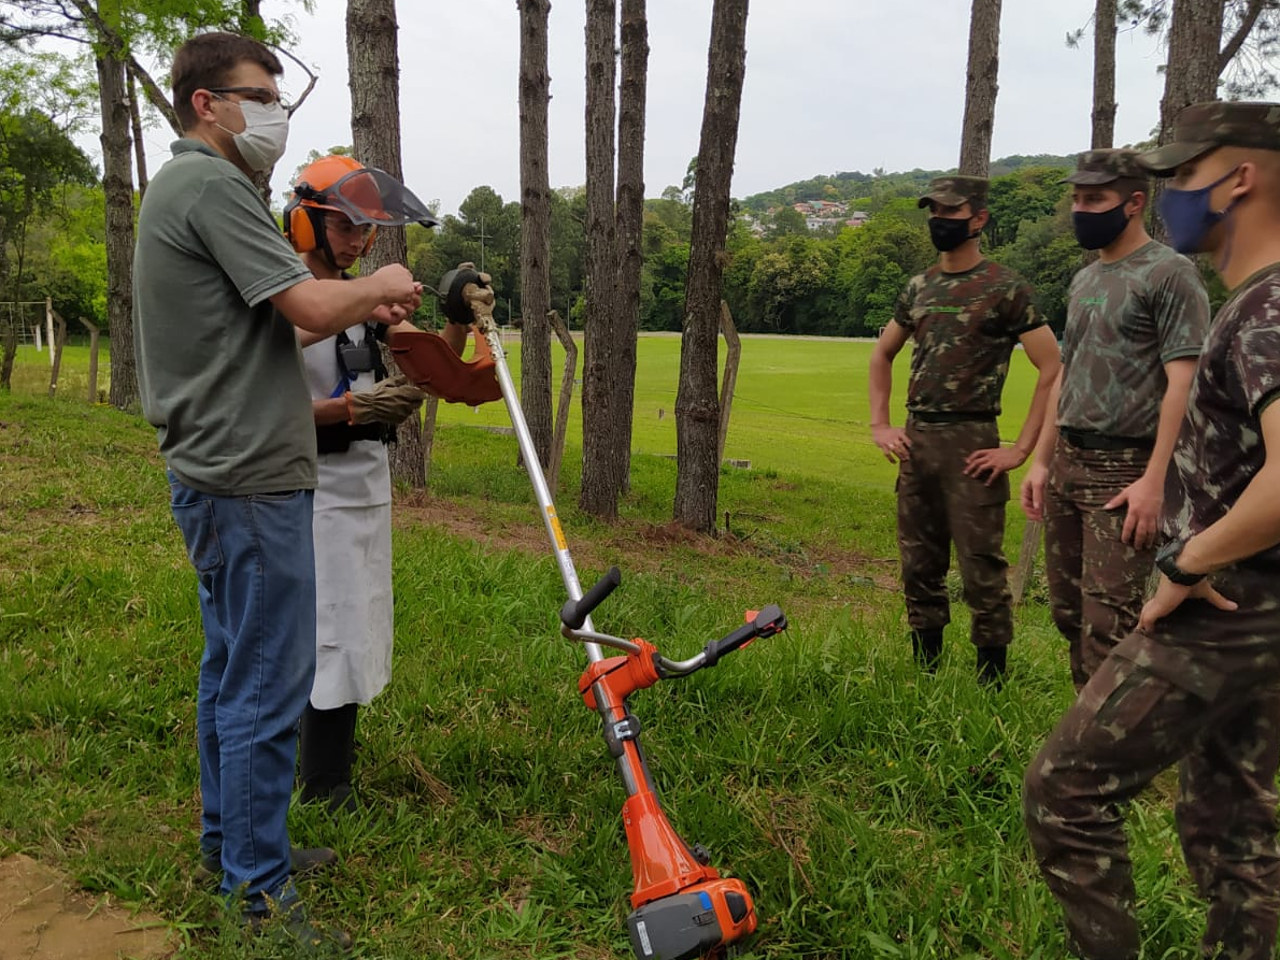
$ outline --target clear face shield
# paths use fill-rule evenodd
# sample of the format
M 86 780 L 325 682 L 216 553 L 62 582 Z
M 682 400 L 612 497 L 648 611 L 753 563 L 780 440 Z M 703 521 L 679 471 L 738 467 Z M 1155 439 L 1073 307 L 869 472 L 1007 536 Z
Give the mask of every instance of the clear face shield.
M 354 224 L 378 227 L 399 226 L 416 223 L 429 227 L 438 226 L 439 220 L 412 192 L 394 178 L 379 169 L 369 167 L 348 173 L 325 190 L 320 203 L 343 214 Z

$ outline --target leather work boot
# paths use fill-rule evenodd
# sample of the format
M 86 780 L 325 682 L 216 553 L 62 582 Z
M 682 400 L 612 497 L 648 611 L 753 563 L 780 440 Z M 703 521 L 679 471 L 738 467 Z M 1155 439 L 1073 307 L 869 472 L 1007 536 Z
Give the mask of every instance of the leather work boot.
M 911 639 L 914 656 L 921 669 L 928 673 L 935 673 L 941 656 L 943 643 L 943 628 L 931 628 L 911 631 Z
M 983 685 L 989 685 L 994 684 L 997 689 L 1002 686 L 1007 671 L 1007 647 L 976 647 L 976 665 L 978 682 Z
M 301 904 L 296 903 L 277 912 L 245 914 L 245 924 L 249 933 L 276 945 L 289 948 L 289 956 L 315 958 L 338 958 L 346 955 L 353 942 L 351 936 L 345 931 L 315 924 L 309 920 Z

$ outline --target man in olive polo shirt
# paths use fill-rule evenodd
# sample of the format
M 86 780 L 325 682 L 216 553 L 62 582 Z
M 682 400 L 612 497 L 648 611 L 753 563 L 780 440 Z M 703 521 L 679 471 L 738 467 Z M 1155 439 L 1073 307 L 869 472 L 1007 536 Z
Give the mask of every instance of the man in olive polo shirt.
M 174 104 L 186 136 L 173 145 L 174 156 L 152 179 L 140 210 L 134 270 L 134 337 L 143 411 L 156 430 L 169 471 L 173 512 L 196 572 L 206 644 L 200 670 L 197 716 L 203 808 L 201 846 L 206 861 L 223 869 L 222 889 L 255 925 L 273 911 L 283 909 L 288 934 L 305 943 L 323 939 L 297 907 L 286 820 L 294 777 L 296 726 L 310 693 L 315 661 L 315 589 L 311 515 L 317 453 L 309 398 L 292 321 L 316 333 L 331 334 L 370 317 L 388 319 L 392 304 L 410 312 L 420 303 L 420 288 L 405 268 L 393 266 L 348 282 L 315 280 L 284 238 L 248 175 L 272 167 L 284 149 L 288 121 L 275 80 L 283 72 L 274 54 L 253 40 L 224 32 L 196 36 L 176 52 L 173 65 Z

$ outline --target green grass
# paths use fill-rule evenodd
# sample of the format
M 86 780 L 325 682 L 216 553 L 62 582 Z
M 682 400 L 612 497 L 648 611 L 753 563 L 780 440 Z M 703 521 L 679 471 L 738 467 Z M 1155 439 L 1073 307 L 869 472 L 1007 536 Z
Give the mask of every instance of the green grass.
M 638 430 L 633 487 L 618 525 L 593 523 L 575 510 L 579 452 L 571 441 L 559 508 L 584 581 L 619 562 L 625 583 L 596 615 L 603 629 L 647 637 L 673 656 L 686 656 L 739 621 L 743 607 L 780 602 L 793 627 L 706 672 L 635 695 L 653 771 L 674 824 L 754 890 L 762 928 L 744 958 L 1061 958 L 1060 918 L 1032 863 L 1019 815 L 1020 774 L 1071 695 L 1064 650 L 1036 593 L 1018 612 L 1012 681 L 999 693 L 976 688 L 959 595 L 943 668 L 936 678 L 920 677 L 909 661 L 893 551 L 892 470 L 865 441 L 865 346 L 747 341 L 740 387 L 788 412 L 831 414 L 820 457 L 797 440 L 793 420 L 739 404 L 733 429 L 755 439 L 738 452 L 763 468 L 722 471 L 721 509 L 730 511 L 733 535 L 709 542 L 668 531 L 675 463 L 662 457 L 662 420 Z M 624 794 L 575 683 L 585 660 L 554 628 L 562 591 L 510 439 L 459 425 L 504 419 L 494 404 L 480 413 L 451 409 L 437 441 L 430 496 L 400 502 L 395 547 L 397 622 L 395 680 L 362 718 L 359 769 L 364 811 L 337 821 L 308 808 L 293 812 L 295 840 L 336 846 L 345 858 L 338 875 L 301 882 L 318 917 L 350 926 L 367 958 L 629 957 L 623 922 L 631 877 L 618 813 Z M 192 575 L 165 503 L 165 481 L 149 427 L 113 409 L 25 395 L 0 396 L 0 855 L 19 850 L 66 869 L 84 887 L 160 912 L 197 960 L 272 956 L 240 941 L 215 898 L 190 883 L 199 825 L 193 687 L 202 643 Z M 1166 787 L 1137 803 L 1131 819 L 1147 957 L 1190 957 L 1201 918 L 1179 859 Z M 675 340 L 643 339 L 638 408 L 676 356 Z

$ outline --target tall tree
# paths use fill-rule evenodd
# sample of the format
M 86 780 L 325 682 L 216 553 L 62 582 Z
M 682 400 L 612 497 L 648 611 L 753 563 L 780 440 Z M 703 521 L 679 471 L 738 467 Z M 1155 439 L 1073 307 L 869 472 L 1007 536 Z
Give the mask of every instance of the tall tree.
M 624 493 L 629 487 L 631 443 L 633 423 L 637 340 L 640 310 L 640 290 L 643 265 L 642 236 L 644 213 L 644 182 L 643 175 L 648 54 L 649 50 L 645 0 L 621 0 L 621 74 L 619 90 L 617 196 L 616 208 L 617 278 L 614 342 L 614 440 L 620 486 Z
M 377 167 L 402 180 L 399 94 L 398 27 L 394 0 L 348 0 L 346 15 L 346 33 L 351 101 L 351 124 L 355 157 L 363 164 Z M 397 442 L 391 453 L 392 478 L 418 489 L 426 487 L 426 473 L 422 426 L 418 415 L 404 420 L 397 431 Z M 372 249 L 362 260 L 362 271 L 372 272 L 387 264 L 407 262 L 407 246 L 404 227 L 379 228 Z
M 988 173 L 997 93 L 999 34 L 1002 0 L 972 0 L 965 103 L 958 170 L 962 174 L 985 177 Z
M 1114 141 L 1114 132 L 1116 111 L 1115 90 L 1117 16 L 1117 0 L 1096 0 L 1094 20 L 1094 68 L 1091 149 L 1112 148 Z
M 719 465 L 717 457 L 719 418 L 717 387 L 717 347 L 731 184 L 745 71 L 745 36 L 749 0 L 714 0 L 703 118 L 697 162 L 690 257 L 681 348 L 680 376 L 676 405 L 677 437 L 677 476 L 673 519 L 692 530 L 709 533 L 714 531 L 718 493 Z
M 615 117 L 615 43 L 617 10 L 615 0 L 586 0 L 586 197 L 587 201 L 584 348 L 582 406 L 583 424 L 583 459 L 580 505 L 585 512 L 604 518 L 616 518 L 621 475 L 614 439 L 615 399 L 612 380 L 616 334 L 616 256 L 614 195 Z
M 1195 0 L 1187 6 L 1182 0 L 1120 0 L 1120 14 L 1135 26 L 1142 26 L 1149 34 L 1164 38 L 1172 51 L 1175 12 L 1179 15 L 1179 50 L 1186 50 L 1194 35 L 1198 34 L 1206 50 L 1209 23 L 1217 19 L 1221 24 L 1221 47 L 1217 57 L 1218 75 L 1229 99 L 1261 99 L 1273 91 L 1280 82 L 1276 69 L 1275 48 L 1280 42 L 1280 3 L 1275 0 Z M 1201 28 L 1189 27 L 1187 21 L 1192 18 L 1201 20 Z M 1207 66 L 1199 66 L 1197 72 L 1203 71 Z
M 1163 145 L 1173 137 L 1172 126 L 1178 112 L 1188 104 L 1217 98 L 1218 81 L 1222 70 L 1220 47 L 1223 28 L 1224 7 L 1223 0 L 1174 0 L 1168 27 L 1168 65 L 1176 65 L 1176 69 L 1167 68 L 1164 94 L 1161 101 L 1159 143 Z
M 119 409 L 129 409 L 139 402 L 132 332 L 132 268 L 134 240 L 133 173 L 132 167 L 129 100 L 126 86 L 124 62 L 105 48 L 96 54 L 102 117 L 103 184 L 106 200 L 106 243 L 108 278 L 108 324 L 112 347 L 112 361 L 109 396 L 110 403 Z
M 548 43 L 549 0 L 519 0 L 521 49 L 519 84 L 520 122 L 521 216 L 520 288 L 521 292 L 521 402 L 537 454 L 544 470 L 549 467 L 553 428 L 551 393 L 551 331 L 547 315 L 551 308 L 550 262 L 551 252 L 551 194 L 548 163 L 548 106 L 549 102 Z

